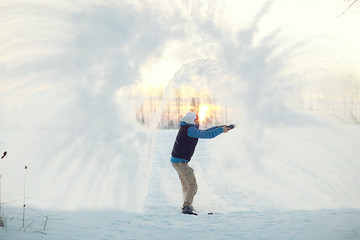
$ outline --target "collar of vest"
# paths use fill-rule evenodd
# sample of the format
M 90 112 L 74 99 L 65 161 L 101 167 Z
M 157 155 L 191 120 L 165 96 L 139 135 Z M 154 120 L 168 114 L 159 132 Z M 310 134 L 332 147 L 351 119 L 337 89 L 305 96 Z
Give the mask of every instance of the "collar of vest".
M 199 125 L 195 124 L 190 124 L 183 121 L 181 121 L 180 124 L 180 126 L 193 126 L 199 128 Z

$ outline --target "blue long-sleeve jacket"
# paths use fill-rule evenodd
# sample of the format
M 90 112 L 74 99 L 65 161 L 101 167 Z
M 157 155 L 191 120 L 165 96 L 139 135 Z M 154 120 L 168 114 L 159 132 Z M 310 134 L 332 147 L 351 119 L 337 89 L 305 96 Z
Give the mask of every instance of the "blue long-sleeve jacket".
M 193 126 L 188 129 L 188 136 L 195 138 L 203 138 L 208 139 L 213 138 L 217 136 L 222 133 L 223 133 L 223 128 L 221 127 L 213 127 L 205 130 L 201 130 L 197 127 Z
M 172 154 L 171 161 L 173 163 L 186 162 L 190 161 L 192 155 L 195 149 L 197 143 L 197 139 L 200 138 L 208 139 L 213 138 L 224 132 L 222 127 L 214 127 L 204 130 L 200 130 L 198 125 L 185 123 L 186 122 L 180 122 L 180 128 L 184 127 L 188 127 L 186 133 L 188 137 L 186 138 L 182 137 L 185 133 L 182 129 L 183 134 L 180 134 L 180 129 L 177 138 L 175 142 Z M 180 156 L 184 155 L 184 157 Z

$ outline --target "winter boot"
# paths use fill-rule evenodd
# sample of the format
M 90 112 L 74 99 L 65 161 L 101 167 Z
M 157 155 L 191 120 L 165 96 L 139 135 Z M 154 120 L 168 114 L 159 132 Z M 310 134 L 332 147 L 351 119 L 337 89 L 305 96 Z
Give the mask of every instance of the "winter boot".
M 188 206 L 184 206 L 182 209 L 182 213 L 185 214 L 196 215 L 198 214 L 194 213 L 190 206 L 186 205 Z

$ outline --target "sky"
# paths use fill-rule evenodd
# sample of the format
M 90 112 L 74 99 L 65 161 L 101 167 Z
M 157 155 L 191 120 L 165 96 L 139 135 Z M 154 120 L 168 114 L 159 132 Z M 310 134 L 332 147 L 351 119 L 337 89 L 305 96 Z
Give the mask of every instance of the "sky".
M 150 165 L 148 161 L 153 129 L 140 126 L 135 120 L 135 108 L 145 99 L 138 93 L 153 87 L 165 87 L 164 100 L 169 89 L 189 85 L 197 89 L 207 88 L 220 104 L 231 108 L 230 119 L 234 122 L 249 126 L 250 134 L 260 135 L 265 126 L 292 124 L 300 119 L 292 110 L 309 92 L 334 91 L 345 85 L 356 90 L 360 80 L 360 35 L 357 30 L 360 22 L 359 3 L 354 4 L 344 15 L 340 14 L 349 6 L 349 1 L 334 0 L 329 1 L 195 1 L 71 1 L 51 2 L 21 1 L 1 1 L 0 6 L 0 123 L 0 141 L 1 151 L 8 151 L 7 159 L 0 162 L 0 173 L 3 177 L 3 191 L 7 192 L 5 201 L 17 200 L 22 193 L 23 186 L 24 166 L 28 165 L 26 178 L 31 190 L 31 204 L 47 207 L 71 209 L 118 207 L 137 212 L 142 209 Z M 65 199 L 62 194 L 65 190 L 71 197 Z

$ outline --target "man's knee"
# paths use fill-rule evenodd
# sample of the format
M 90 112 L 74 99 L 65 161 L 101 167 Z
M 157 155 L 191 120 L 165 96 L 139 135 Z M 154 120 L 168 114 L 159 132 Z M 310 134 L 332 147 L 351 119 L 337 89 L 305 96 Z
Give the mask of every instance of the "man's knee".
M 196 193 L 197 192 L 198 186 L 196 182 L 195 183 L 194 189 Z
M 188 188 L 192 190 L 192 191 L 196 191 L 198 188 L 198 186 L 195 178 L 194 177 L 191 179 L 192 180 L 188 182 Z

